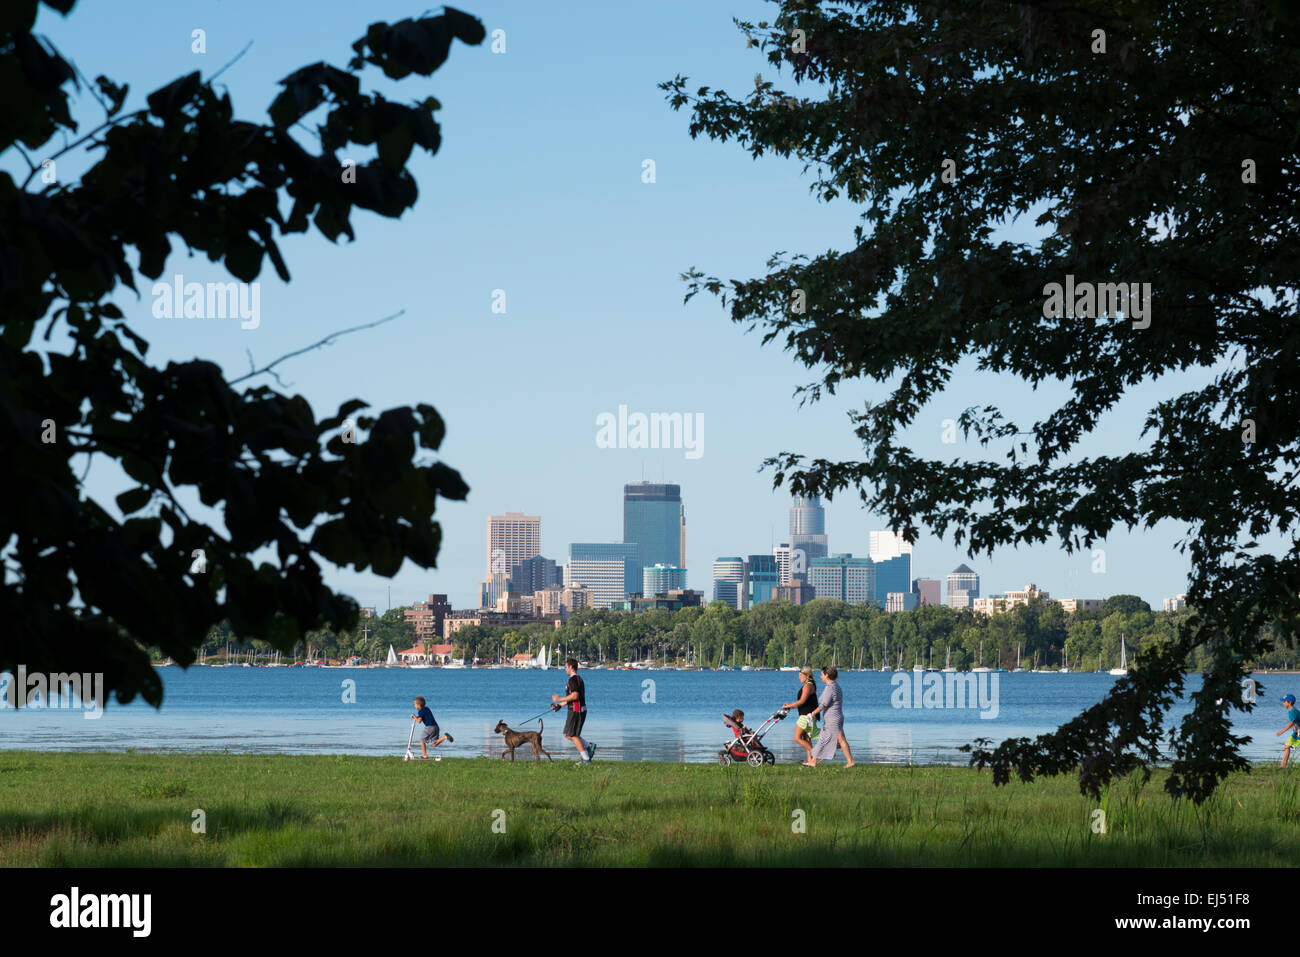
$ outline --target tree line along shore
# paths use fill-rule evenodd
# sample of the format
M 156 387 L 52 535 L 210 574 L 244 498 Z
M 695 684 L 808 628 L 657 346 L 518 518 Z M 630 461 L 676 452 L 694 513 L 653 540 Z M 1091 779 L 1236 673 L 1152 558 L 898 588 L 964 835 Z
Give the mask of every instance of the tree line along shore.
M 783 667 L 812 663 L 873 670 L 924 667 L 966 669 L 977 667 L 1036 670 L 1103 671 L 1119 665 L 1122 645 L 1132 666 L 1147 649 L 1172 637 L 1180 621 L 1196 614 L 1193 608 L 1157 612 L 1135 595 L 1118 595 L 1106 599 L 1098 611 L 1066 612 L 1058 605 L 1038 599 L 989 616 L 939 605 L 886 614 L 874 605 L 852 605 L 833 599 L 816 599 L 802 606 L 776 600 L 739 611 L 723 601 L 674 611 L 658 609 L 638 613 L 597 609 L 577 609 L 559 629 L 545 622 L 515 627 L 466 626 L 449 639 L 455 660 L 503 661 L 547 647 L 590 663 L 653 662 L 669 667 Z M 292 658 L 382 661 L 389 647 L 409 648 L 418 642 L 412 623 L 403 619 L 404 605 L 363 621 L 350 632 L 311 631 Z M 225 623 L 211 628 L 199 652 L 200 659 L 267 654 L 273 650 L 264 642 L 239 643 Z M 1285 670 L 1300 662 L 1300 651 L 1278 632 L 1279 636 L 1252 666 L 1257 670 Z M 1208 651 L 1203 647 L 1195 649 L 1187 670 L 1201 671 L 1211 663 Z

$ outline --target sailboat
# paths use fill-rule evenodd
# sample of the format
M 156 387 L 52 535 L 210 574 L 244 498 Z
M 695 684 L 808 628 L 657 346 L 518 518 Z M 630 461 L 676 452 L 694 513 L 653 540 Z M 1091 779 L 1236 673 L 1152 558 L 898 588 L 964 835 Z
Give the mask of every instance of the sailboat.
M 884 640 L 884 648 L 882 656 L 882 662 L 880 670 L 882 672 L 891 672 L 892 669 L 889 668 L 888 663 L 887 636 Z
M 1065 674 L 1069 673 L 1068 662 L 1068 653 L 1063 647 L 1063 664 L 1061 669 L 1059 673 Z
M 919 659 L 919 651 L 918 649 L 917 656 L 914 660 L 913 672 L 924 672 L 924 667 L 920 664 Z
M 386 666 L 395 666 L 399 663 L 393 646 L 390 644 L 386 661 Z
M 950 655 L 951 651 L 950 646 L 946 649 L 945 666 L 942 670 L 943 673 L 955 673 L 957 669 L 951 666 L 950 661 Z
M 1021 657 L 1022 645 L 1018 645 L 1017 650 L 1017 663 L 1015 668 L 1012 673 L 1020 673 L 1025 671 L 1021 665 Z
M 982 641 L 981 641 L 978 648 L 978 665 L 971 669 L 971 673 L 990 673 L 993 669 L 982 665 Z
M 1108 673 L 1114 676 L 1126 676 L 1128 673 L 1126 658 L 1126 649 L 1124 636 L 1122 634 L 1121 639 L 1121 661 L 1119 667 L 1110 669 Z

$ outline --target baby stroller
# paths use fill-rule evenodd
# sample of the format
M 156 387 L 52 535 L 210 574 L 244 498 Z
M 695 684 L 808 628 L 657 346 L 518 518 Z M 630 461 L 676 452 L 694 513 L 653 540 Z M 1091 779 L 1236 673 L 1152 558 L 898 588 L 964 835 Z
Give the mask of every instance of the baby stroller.
M 739 729 L 741 733 L 730 740 L 718 754 L 721 765 L 727 766 L 737 761 L 746 761 L 752 768 L 775 763 L 775 755 L 762 744 L 762 738 L 778 722 L 786 717 L 788 712 L 783 709 L 772 715 L 756 730 L 751 731 L 738 724 L 730 715 L 722 714 L 724 724 L 734 732 Z

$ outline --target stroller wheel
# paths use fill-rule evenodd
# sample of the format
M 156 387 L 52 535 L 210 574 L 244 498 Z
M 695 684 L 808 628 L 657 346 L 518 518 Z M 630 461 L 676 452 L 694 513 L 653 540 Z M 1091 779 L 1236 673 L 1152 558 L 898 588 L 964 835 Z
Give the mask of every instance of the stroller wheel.
M 755 751 L 748 754 L 747 761 L 750 766 L 756 768 L 761 767 L 764 763 L 764 757 L 762 753 L 763 752 Z
M 764 752 L 764 761 L 766 764 L 773 765 L 775 762 L 775 755 L 771 752 Z
M 728 752 L 724 751 L 719 754 L 720 765 L 727 766 L 730 766 L 733 762 L 732 756 Z

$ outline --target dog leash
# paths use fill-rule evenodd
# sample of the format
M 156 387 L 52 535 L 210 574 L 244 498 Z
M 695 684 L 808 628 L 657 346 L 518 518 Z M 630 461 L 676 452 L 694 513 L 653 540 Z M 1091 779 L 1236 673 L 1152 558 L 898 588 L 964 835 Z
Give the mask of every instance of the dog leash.
M 522 723 L 529 723 L 550 713 L 555 708 L 548 708 L 547 710 L 521 722 Z

